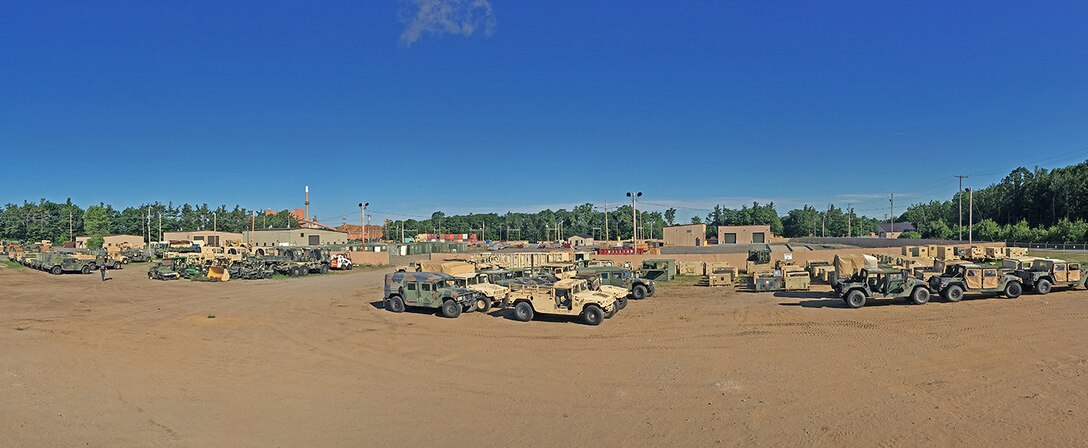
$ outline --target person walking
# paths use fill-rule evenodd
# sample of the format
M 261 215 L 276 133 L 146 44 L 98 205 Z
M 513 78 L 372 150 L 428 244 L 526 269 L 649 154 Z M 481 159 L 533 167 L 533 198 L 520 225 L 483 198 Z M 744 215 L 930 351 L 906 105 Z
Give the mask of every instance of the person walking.
M 107 268 L 105 264 L 101 265 L 100 265 L 99 269 L 101 274 L 101 281 L 104 282 L 106 278 L 105 275 L 106 277 Z

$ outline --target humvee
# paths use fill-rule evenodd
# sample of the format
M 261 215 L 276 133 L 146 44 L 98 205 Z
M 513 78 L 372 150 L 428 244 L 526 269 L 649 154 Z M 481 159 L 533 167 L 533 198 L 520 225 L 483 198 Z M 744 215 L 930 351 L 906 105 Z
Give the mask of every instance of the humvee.
M 845 303 L 852 308 L 859 308 L 865 305 L 867 299 L 890 298 L 905 298 L 915 304 L 923 304 L 929 301 L 930 291 L 925 282 L 911 276 L 905 271 L 899 269 L 885 268 L 867 268 L 862 269 L 857 275 L 838 283 L 836 290 Z
M 577 279 L 565 279 L 557 282 L 550 287 L 534 287 L 511 291 L 510 299 L 514 306 L 514 317 L 521 321 L 529 321 L 537 314 L 573 316 L 580 316 L 585 323 L 591 325 L 598 325 L 605 319 L 614 315 L 617 310 L 618 306 L 612 296 L 602 292 L 589 290 L 585 280 Z
M 678 273 L 676 261 L 672 259 L 647 259 L 643 261 L 640 275 L 644 278 L 657 281 L 669 281 L 675 278 Z
M 1054 286 L 1072 289 L 1085 284 L 1086 278 L 1082 275 L 1080 262 L 1069 262 L 1057 259 L 1037 259 L 1032 262 L 1030 269 L 1023 269 L 1014 271 L 1014 275 L 1021 279 L 1025 287 L 1030 287 L 1037 293 L 1043 295 L 1048 294 Z
M 558 279 L 566 279 L 574 277 L 577 269 L 575 265 L 571 263 L 544 263 L 536 271 L 541 275 L 551 275 Z
M 484 295 L 478 292 L 456 286 L 454 278 L 446 274 L 421 272 L 398 272 L 385 275 L 384 304 L 385 309 L 398 313 L 403 312 L 409 306 L 440 309 L 443 316 L 450 318 L 456 318 L 464 311 L 470 311 L 475 305 L 477 300 Z
M 628 302 L 629 290 L 626 288 L 607 284 L 603 284 L 601 279 L 597 274 L 590 272 L 578 271 L 574 278 L 587 281 L 588 290 L 603 292 L 613 297 L 616 302 L 617 308 L 619 311 L 626 307 Z
M 968 292 L 1002 294 L 1009 298 L 1015 299 L 1021 295 L 1022 287 L 1020 279 L 1014 275 L 1001 273 L 999 268 L 995 266 L 984 266 L 976 264 L 959 264 L 949 266 L 947 272 L 941 275 L 931 277 L 928 282 L 931 292 L 937 294 L 952 302 L 957 302 L 962 299 L 964 293 Z
M 628 290 L 628 297 L 637 300 L 641 300 L 654 294 L 656 288 L 653 280 L 648 279 L 635 276 L 631 269 L 619 266 L 599 266 L 579 269 L 577 272 L 580 276 L 584 273 L 597 275 L 600 279 L 602 285 L 609 285 L 624 288 Z
M 79 259 L 70 254 L 57 252 L 44 252 L 40 256 L 37 262 L 37 268 L 51 273 L 55 275 L 59 275 L 69 272 L 78 272 L 84 274 L 88 274 L 97 267 L 94 259 Z

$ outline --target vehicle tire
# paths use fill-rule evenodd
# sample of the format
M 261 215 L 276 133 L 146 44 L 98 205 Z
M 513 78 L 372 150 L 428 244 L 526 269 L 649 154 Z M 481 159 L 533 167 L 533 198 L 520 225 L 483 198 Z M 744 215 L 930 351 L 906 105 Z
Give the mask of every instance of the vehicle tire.
M 91 271 L 89 266 L 85 265 L 80 269 L 81 274 L 86 275 L 90 273 Z
M 1022 293 L 1022 287 L 1019 282 L 1011 281 L 1005 286 L 1004 293 L 1007 298 L 1014 299 L 1018 298 Z
M 492 305 L 492 300 L 486 296 L 482 296 L 482 298 L 476 300 L 475 305 L 476 311 L 483 313 L 487 313 L 491 309 Z
M 50 272 L 54 275 L 60 275 L 64 272 L 60 266 L 55 266 L 50 269 Z
M 609 319 L 613 317 L 618 311 L 618 307 L 614 301 L 613 307 L 610 312 L 606 313 L 604 317 L 605 319 Z
M 392 312 L 396 313 L 400 313 L 405 310 L 405 306 L 404 302 L 402 298 L 398 296 L 393 296 L 386 300 L 386 309 Z
M 632 298 L 636 300 L 640 300 L 644 299 L 647 295 L 647 287 L 640 285 L 635 285 L 632 289 Z
M 514 305 L 514 316 L 517 320 L 521 321 L 526 322 L 530 321 L 534 316 L 534 312 L 531 305 L 527 302 L 520 302 Z
M 289 275 L 293 277 L 301 276 L 302 275 L 301 270 L 300 268 L 296 266 L 297 267 L 291 267 L 289 270 Z
M 1035 287 L 1036 292 L 1041 295 L 1045 295 L 1051 292 L 1052 286 L 1051 282 L 1046 279 L 1040 279 L 1037 283 Z
M 123 263 L 115 262 L 112 268 L 112 269 L 117 270 L 121 269 Z
M 946 290 L 944 296 L 948 301 L 952 302 L 956 302 L 960 301 L 963 297 L 963 290 L 961 286 L 955 285 L 950 285 Z
M 844 299 L 847 305 L 853 308 L 859 308 L 865 305 L 866 300 L 866 296 L 862 291 L 858 290 L 853 290 L 848 293 Z
M 605 313 L 600 307 L 594 304 L 587 305 L 582 313 L 582 318 L 585 324 L 596 326 L 600 324 L 605 319 Z
M 920 305 L 924 304 L 928 302 L 930 298 L 930 294 L 929 290 L 924 287 L 918 287 L 911 293 L 910 299 L 913 304 Z
M 624 309 L 627 305 L 629 300 L 625 297 L 621 297 L 616 300 L 617 306 L 619 311 L 620 310 Z
M 442 303 L 441 310 L 443 316 L 449 318 L 456 318 L 460 315 L 462 311 L 462 307 L 459 303 L 454 300 L 448 300 Z
M 346 270 L 352 270 L 353 268 L 353 264 L 348 264 L 346 268 Z
M 325 264 L 322 264 L 319 270 L 320 274 L 324 274 L 328 273 L 329 269 L 329 266 Z

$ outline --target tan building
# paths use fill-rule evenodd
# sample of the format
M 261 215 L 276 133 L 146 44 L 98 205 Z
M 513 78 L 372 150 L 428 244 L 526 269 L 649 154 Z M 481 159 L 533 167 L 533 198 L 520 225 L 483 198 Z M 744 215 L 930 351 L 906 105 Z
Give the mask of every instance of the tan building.
M 663 229 L 663 240 L 667 246 L 702 246 L 706 244 L 705 238 L 706 234 L 706 224 L 689 224 L 685 225 L 670 226 Z
M 573 248 L 591 246 L 595 244 L 594 238 L 590 236 L 584 235 L 575 235 L 567 238 L 567 243 Z
M 163 239 L 166 241 L 189 241 L 203 245 L 214 246 L 240 245 L 244 241 L 242 233 L 236 233 L 217 231 L 199 230 L 197 231 L 187 231 L 163 232 Z
M 256 247 L 263 247 L 287 245 L 292 246 L 297 246 L 338 244 L 342 245 L 348 243 L 348 233 L 333 230 L 310 228 L 258 230 L 252 232 L 246 231 L 247 240 Z
M 145 243 L 143 236 L 125 235 L 108 235 L 103 237 L 103 247 L 119 247 L 123 246 L 134 247 L 143 247 Z M 88 236 L 77 236 L 74 247 L 83 249 L 87 247 L 87 241 L 92 237 Z
M 769 225 L 747 225 L 743 226 L 718 226 L 718 244 L 758 244 L 769 243 L 777 240 L 771 232 Z

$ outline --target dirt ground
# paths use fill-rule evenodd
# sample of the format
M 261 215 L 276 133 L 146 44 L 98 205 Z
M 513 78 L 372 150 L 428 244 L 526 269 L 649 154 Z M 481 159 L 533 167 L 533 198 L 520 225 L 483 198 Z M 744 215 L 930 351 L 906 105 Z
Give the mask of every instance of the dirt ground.
M 278 447 L 679 446 L 1085 446 L 1088 434 L 1088 293 L 1081 291 L 1024 296 L 1016 300 L 996 298 L 915 306 L 892 302 L 852 310 L 822 293 L 756 294 L 683 286 L 662 286 L 653 298 L 634 303 L 598 328 L 556 318 L 521 324 L 498 312 L 445 319 L 428 312 L 389 313 L 380 308 L 382 272 L 355 272 L 295 279 L 215 284 L 149 281 L 140 267 L 110 273 L 112 280 L 100 283 L 97 275 L 52 275 L 0 266 L 0 446 L 39 447 L 92 446 Z

